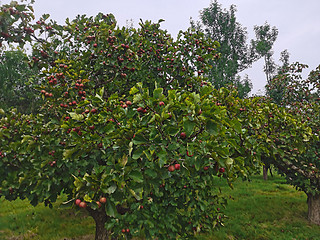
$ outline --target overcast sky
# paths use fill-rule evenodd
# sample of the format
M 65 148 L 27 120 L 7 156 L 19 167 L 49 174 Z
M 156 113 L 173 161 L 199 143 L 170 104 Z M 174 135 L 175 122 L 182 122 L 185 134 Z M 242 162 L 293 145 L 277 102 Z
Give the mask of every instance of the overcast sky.
M 229 8 L 231 4 L 237 5 L 237 11 L 236 15 L 238 22 L 248 29 L 249 39 L 254 38 L 253 25 L 263 25 L 266 21 L 272 26 L 276 26 L 279 31 L 278 38 L 274 46 L 274 57 L 277 61 L 280 56 L 280 52 L 285 49 L 289 50 L 291 62 L 298 61 L 309 65 L 309 70 L 315 69 L 320 63 L 320 0 L 270 0 L 266 1 L 260 0 L 219 0 L 223 8 Z M 53 19 L 62 24 L 67 17 L 71 19 L 80 14 L 95 15 L 99 12 L 114 14 L 120 26 L 126 25 L 127 20 L 132 20 L 136 27 L 140 19 L 157 21 L 162 18 L 166 21 L 162 23 L 162 28 L 167 29 L 174 37 L 181 30 L 185 30 L 190 26 L 189 21 L 191 16 L 194 20 L 198 20 L 200 10 L 210 5 L 210 0 L 104 0 L 36 0 L 34 5 L 36 18 L 38 18 L 45 13 L 49 13 Z M 248 74 L 253 83 L 253 92 L 256 93 L 259 89 L 263 89 L 265 84 L 265 77 L 263 72 L 262 59 L 254 64 L 252 68 L 243 72 Z M 3 5 L 11 0 L 0 0 Z

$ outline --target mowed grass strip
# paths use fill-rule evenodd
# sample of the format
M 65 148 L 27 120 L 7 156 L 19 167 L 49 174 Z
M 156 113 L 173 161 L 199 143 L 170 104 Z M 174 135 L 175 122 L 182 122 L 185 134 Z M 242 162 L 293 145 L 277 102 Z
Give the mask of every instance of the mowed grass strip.
M 215 229 L 212 233 L 205 235 L 200 235 L 197 239 L 204 240 L 274 240 L 320 240 L 320 226 L 310 224 L 307 220 L 307 210 L 306 195 L 302 192 L 296 191 L 293 187 L 286 184 L 284 179 L 280 176 L 270 177 L 268 181 L 264 181 L 261 176 L 253 176 L 250 181 L 237 181 L 233 190 L 217 179 L 217 182 L 222 189 L 222 193 L 229 199 L 227 208 L 224 211 L 228 218 L 225 223 L 225 227 Z M 87 216 L 84 211 L 75 212 L 74 210 L 59 209 L 58 207 L 62 199 L 57 202 L 52 210 L 42 205 L 33 208 L 27 201 L 17 200 L 13 202 L 8 202 L 4 198 L 0 198 L 0 239 L 30 239 L 49 240 L 78 239 L 86 240 L 93 239 L 95 227 L 92 218 Z
M 86 239 L 94 239 L 94 231 L 95 227 L 93 219 L 87 216 L 84 211 L 75 211 L 71 209 L 59 209 L 59 204 L 63 201 L 60 198 L 56 204 L 55 202 L 53 210 L 41 204 L 35 207 L 34 207 L 28 203 L 28 201 L 17 200 L 12 202 L 7 201 L 2 197 L 0 200 L 0 239 L 16 239 L 27 240 L 31 239 L 52 240 L 56 240 L 72 238 L 81 239 L 80 236 L 86 236 L 91 234 L 91 237 Z
M 308 240 L 320 240 L 320 226 L 310 224 L 307 220 L 307 198 L 305 194 L 296 190 L 292 186 L 285 184 L 285 180 L 279 176 L 269 177 L 268 181 L 264 181 L 260 175 L 252 177 L 250 182 L 243 182 L 238 180 L 235 184 L 234 191 L 225 186 L 222 186 L 222 192 L 229 198 L 227 207 L 224 211 L 229 218 L 225 223 L 225 227 L 220 228 L 216 230 L 211 234 L 202 239 L 221 240 L 219 239 L 236 240 L 244 239 L 249 240 Z

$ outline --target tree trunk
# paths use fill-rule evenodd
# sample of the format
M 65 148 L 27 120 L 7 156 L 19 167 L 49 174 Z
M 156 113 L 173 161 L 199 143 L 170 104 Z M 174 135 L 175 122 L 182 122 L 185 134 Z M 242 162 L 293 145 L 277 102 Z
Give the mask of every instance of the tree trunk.
M 307 194 L 308 198 L 307 200 L 308 204 L 308 218 L 310 222 L 315 224 L 320 225 L 320 194 L 316 194 L 314 197 L 311 193 Z
M 95 210 L 90 208 L 87 208 L 88 211 L 90 215 L 94 220 L 96 225 L 95 238 L 95 240 L 109 240 L 109 235 L 107 230 L 105 227 L 105 223 L 106 223 L 108 218 L 106 214 L 105 210 L 103 207 Z
M 266 181 L 268 178 L 267 171 L 268 173 L 268 169 L 264 164 L 263 169 L 263 179 Z

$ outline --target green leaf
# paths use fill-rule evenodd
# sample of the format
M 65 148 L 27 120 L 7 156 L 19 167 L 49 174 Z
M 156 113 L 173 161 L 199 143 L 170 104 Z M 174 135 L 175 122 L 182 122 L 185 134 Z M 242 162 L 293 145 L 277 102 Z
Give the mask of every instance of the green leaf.
M 72 149 L 65 149 L 63 153 L 64 159 L 68 159 L 71 158 L 72 154 L 78 149 L 74 148 Z
M 155 113 L 149 121 L 148 124 L 150 124 L 154 122 L 156 118 L 156 114 Z
M 155 170 L 151 169 L 147 169 L 146 171 L 145 169 L 145 174 L 153 178 L 156 178 L 157 176 L 157 172 Z
M 100 102 L 98 101 L 103 102 L 103 99 L 101 95 L 100 96 L 101 93 L 100 91 L 99 95 L 97 92 L 93 100 L 96 102 Z
M 24 142 L 29 140 L 32 139 L 32 136 L 28 135 L 24 135 L 22 140 L 21 143 L 25 143 Z
M 114 203 L 108 198 L 106 204 L 106 213 L 108 216 L 115 217 L 116 209 L 116 207 Z
M 141 94 L 136 94 L 135 96 L 134 94 L 133 101 L 135 103 L 137 103 L 141 101 L 142 99 L 142 98 Z
M 132 95 L 133 95 L 139 92 L 139 90 L 135 87 L 133 87 L 131 88 L 129 93 Z
M 129 189 L 129 192 L 135 197 L 137 201 L 140 201 L 142 198 L 143 188 L 139 188 L 134 190 L 133 189 Z
M 209 119 L 207 122 L 206 126 L 207 130 L 210 134 L 217 135 L 218 131 L 218 127 L 217 123 Z
M 147 143 L 147 138 L 146 140 L 142 134 L 136 134 L 134 138 L 133 139 L 133 143 L 139 145 L 139 144 L 143 144 Z
M 192 95 L 194 99 L 194 103 L 196 104 L 200 102 L 200 95 L 195 93 L 194 91 L 191 95 Z
M 178 127 L 169 126 L 171 127 L 166 128 L 166 132 L 171 136 L 173 136 L 177 134 L 180 130 Z
M 160 99 L 161 95 L 162 97 L 163 89 L 162 88 L 159 88 L 155 89 L 153 93 L 153 97 L 156 99 Z
M 74 186 L 76 187 L 76 191 L 78 191 L 82 188 L 83 184 L 82 180 L 73 175 L 74 179 L 75 177 Z
M 128 176 L 133 180 L 138 183 L 142 183 L 143 181 L 143 176 L 141 172 L 137 171 L 134 171 L 130 172 Z
M 241 123 L 236 119 L 234 119 L 231 121 L 232 125 L 237 133 L 241 133 L 242 128 Z
M 129 144 L 129 155 L 130 157 L 133 149 L 133 143 L 132 140 Z
M 84 119 L 84 115 L 75 113 L 76 112 L 69 112 L 69 116 L 70 115 L 72 119 L 79 121 L 83 120 Z
M 177 91 L 175 90 L 168 90 L 168 98 L 173 100 L 176 99 L 177 95 Z
M 159 164 L 160 168 L 162 168 L 166 162 L 167 158 L 167 152 L 162 150 L 162 151 L 156 153 L 156 154 L 159 158 Z
M 34 12 L 34 10 L 32 6 L 27 6 L 31 12 Z
M 107 194 L 111 194 L 115 192 L 117 188 L 116 184 L 111 184 L 113 185 L 106 187 L 108 186 L 101 186 L 101 189 L 103 193 Z
M 120 164 L 123 168 L 127 163 L 128 159 L 127 155 L 123 155 L 123 156 L 120 160 Z
M 84 197 L 84 201 L 87 202 L 92 202 L 93 201 L 89 195 L 87 193 Z
M 139 149 L 135 150 L 132 156 L 132 159 L 136 160 L 140 158 L 140 157 L 143 153 L 143 150 Z
M 226 165 L 232 165 L 234 161 L 232 158 L 227 158 L 226 163 Z
M 193 121 L 187 120 L 183 122 L 183 124 L 186 135 L 189 136 L 193 133 L 194 128 L 196 125 Z
M 154 150 L 149 149 L 145 151 L 144 152 L 148 160 L 153 160 L 153 158 Z
M 104 93 L 104 87 L 101 88 L 99 94 L 100 92 L 100 97 L 102 100 Z

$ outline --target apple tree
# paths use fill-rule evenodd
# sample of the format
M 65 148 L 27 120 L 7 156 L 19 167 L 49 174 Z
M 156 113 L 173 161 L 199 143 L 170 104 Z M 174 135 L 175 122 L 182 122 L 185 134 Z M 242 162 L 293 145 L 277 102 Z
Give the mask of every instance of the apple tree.
M 274 159 L 274 165 L 283 173 L 290 184 L 294 185 L 297 189 L 305 192 L 308 197 L 308 217 L 310 221 L 316 224 L 320 225 L 320 177 L 319 130 L 319 113 L 320 91 L 320 68 L 310 72 L 309 76 L 305 79 L 302 78 L 301 71 L 308 66 L 298 63 L 289 65 L 287 70 L 273 78 L 271 82 L 266 87 L 271 94 L 276 97 L 277 103 L 287 108 L 287 111 L 297 119 L 301 125 L 305 124 L 311 129 L 312 137 L 307 144 L 307 150 L 303 153 L 293 147 L 287 154 L 293 157 L 291 161 L 283 161 L 279 158 Z M 291 136 L 295 137 L 296 133 L 292 132 Z
M 37 78 L 42 84 L 37 88 L 44 102 L 38 115 L 23 115 L 14 110 L 1 111 L 1 163 L 1 194 L 10 200 L 27 198 L 34 206 L 43 202 L 51 207 L 61 193 L 66 195 L 71 206 L 85 209 L 96 221 L 96 239 L 131 238 L 136 236 L 155 237 L 159 239 L 192 238 L 198 232 L 206 232 L 223 223 L 224 215 L 222 210 L 225 203 L 216 184 L 219 178 L 226 179 L 230 185 L 235 178 L 248 174 L 259 163 L 251 151 L 253 147 L 248 138 L 242 138 L 241 124 L 237 118 L 230 119 L 225 107 L 217 103 L 218 92 L 208 85 L 203 76 L 210 67 L 208 60 L 214 58 L 217 43 L 205 39 L 203 34 L 192 31 L 180 32 L 176 41 L 160 27 L 160 23 L 142 22 L 139 29 L 118 28 L 113 15 L 99 14 L 95 17 L 79 16 L 72 21 L 67 20 L 65 25 L 59 25 L 45 15 L 34 24 L 23 20 L 23 29 L 29 29 L 28 38 L 24 36 L 19 43 L 29 42 L 33 49 L 30 66 L 42 69 Z M 6 22 L 9 37 L 4 37 L 5 42 L 15 41 L 24 32 L 11 27 L 18 19 L 7 13 L 28 11 L 29 7 L 12 4 L 2 7 L 4 17 L 15 20 Z M 230 94 L 229 101 L 234 101 L 234 95 Z

